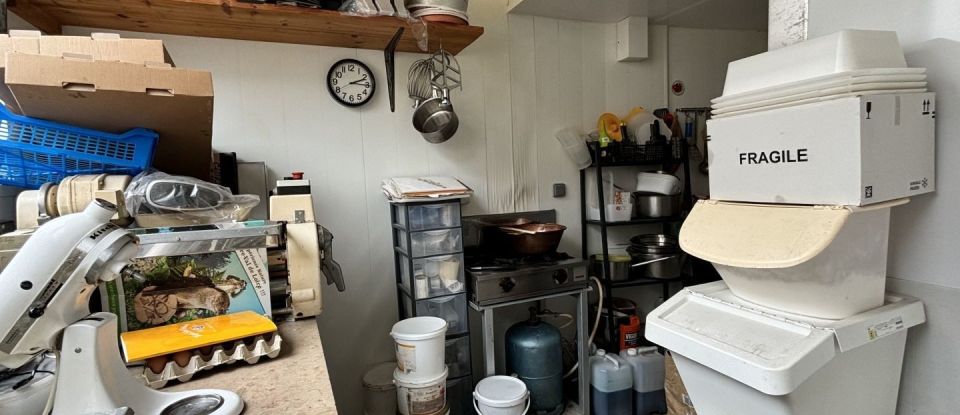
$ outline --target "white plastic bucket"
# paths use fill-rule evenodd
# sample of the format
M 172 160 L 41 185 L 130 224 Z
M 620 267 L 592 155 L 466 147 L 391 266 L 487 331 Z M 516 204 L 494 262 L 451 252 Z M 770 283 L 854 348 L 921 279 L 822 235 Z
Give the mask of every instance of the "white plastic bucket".
M 525 384 L 519 379 L 508 376 L 491 376 L 479 381 L 473 394 L 473 402 L 475 410 L 479 415 L 525 415 L 529 409 L 531 398 Z
M 396 369 L 396 362 L 387 362 L 376 365 L 363 375 L 364 397 L 364 415 L 395 415 L 397 407 L 397 400 L 396 388 L 393 377 Z
M 444 338 L 448 324 L 444 319 L 433 317 L 415 317 L 402 320 L 394 325 L 390 333 L 396 344 L 397 369 L 405 380 L 419 382 L 435 379 L 446 371 L 444 356 L 445 347 Z
M 397 401 L 399 412 L 403 415 L 433 415 L 445 412 L 446 406 L 446 385 L 447 371 L 445 367 L 440 375 L 432 379 L 422 380 L 410 380 L 398 370 L 394 374 L 394 379 L 397 389 Z

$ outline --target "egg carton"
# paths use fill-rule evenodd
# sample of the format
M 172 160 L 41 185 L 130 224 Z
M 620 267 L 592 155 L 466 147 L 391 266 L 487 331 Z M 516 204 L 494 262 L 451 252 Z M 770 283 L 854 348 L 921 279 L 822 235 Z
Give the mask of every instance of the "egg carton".
M 218 366 L 232 364 L 236 362 L 243 361 L 249 364 L 255 364 L 263 357 L 274 358 L 279 355 L 282 339 L 278 333 L 266 336 L 257 336 L 253 344 L 248 346 L 244 341 L 238 340 L 233 344 L 228 346 L 220 345 L 214 347 L 207 357 L 199 349 L 193 350 L 192 355 L 186 365 L 182 366 L 172 359 L 165 364 L 163 369 L 160 373 L 156 373 L 146 364 L 141 367 L 133 368 L 135 376 L 151 388 L 158 389 L 162 388 L 170 381 L 175 379 L 181 382 L 187 382 L 197 373 L 203 370 L 211 369 Z

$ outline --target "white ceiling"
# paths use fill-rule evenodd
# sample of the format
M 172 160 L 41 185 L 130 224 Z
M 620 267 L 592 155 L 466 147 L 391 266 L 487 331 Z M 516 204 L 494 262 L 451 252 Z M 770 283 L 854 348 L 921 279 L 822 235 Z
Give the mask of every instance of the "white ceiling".
M 674 26 L 700 28 L 766 30 L 768 0 L 509 0 L 510 13 L 536 15 L 564 19 L 610 23 L 617 22 L 628 16 L 649 16 L 652 24 L 661 24 Z

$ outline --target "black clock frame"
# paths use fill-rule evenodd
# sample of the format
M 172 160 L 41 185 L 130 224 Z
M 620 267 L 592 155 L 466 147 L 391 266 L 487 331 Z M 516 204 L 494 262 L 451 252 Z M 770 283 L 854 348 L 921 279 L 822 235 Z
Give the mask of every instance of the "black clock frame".
M 365 64 L 358 60 L 350 58 L 345 59 L 341 59 L 331 66 L 327 73 L 325 80 L 328 91 L 333 99 L 342 105 L 349 107 L 359 107 L 368 103 L 371 101 L 376 91 L 376 83 L 373 71 Z M 331 76 L 340 65 L 349 63 L 355 64 L 367 71 L 370 75 L 371 87 L 369 97 L 367 100 L 354 103 L 343 101 L 334 91 L 333 86 L 330 81 L 331 80 Z

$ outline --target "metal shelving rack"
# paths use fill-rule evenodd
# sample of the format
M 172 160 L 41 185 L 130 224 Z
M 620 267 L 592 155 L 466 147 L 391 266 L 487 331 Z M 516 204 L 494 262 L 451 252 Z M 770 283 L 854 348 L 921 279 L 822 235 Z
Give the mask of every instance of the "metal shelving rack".
M 604 151 L 596 142 L 588 143 L 593 162 L 588 168 L 580 170 L 580 182 L 582 249 L 582 256 L 589 259 L 588 226 L 599 227 L 601 239 L 601 252 L 597 255 L 602 255 L 603 261 L 601 280 L 604 284 L 605 298 L 614 298 L 615 288 L 660 285 L 664 300 L 670 297 L 670 283 L 684 281 L 686 276 L 668 280 L 643 278 L 615 282 L 610 280 L 611 271 L 608 242 L 608 228 L 653 224 L 660 224 L 664 233 L 667 233 L 669 225 L 683 220 L 683 215 L 663 218 L 641 218 L 620 222 L 607 222 L 603 186 L 603 169 L 611 167 L 660 167 L 664 170 L 671 166 L 681 165 L 684 178 L 682 193 L 681 211 L 688 209 L 692 204 L 691 183 L 687 139 L 681 138 L 663 145 L 669 147 L 669 151 L 662 151 L 658 157 L 651 157 L 629 160 L 605 160 Z M 589 169 L 594 169 L 597 182 L 597 204 L 599 208 L 599 220 L 587 219 L 586 177 Z M 614 344 L 617 327 L 613 310 L 607 313 L 607 336 Z M 651 144 L 637 146 L 652 146 Z
M 469 315 L 462 245 L 460 249 L 435 254 L 419 255 L 401 248 L 406 247 L 412 251 L 413 244 L 412 237 L 418 233 L 462 229 L 462 220 L 460 210 L 460 198 L 444 200 L 419 202 L 391 203 L 391 222 L 392 228 L 399 318 L 403 319 L 427 314 L 418 313 L 418 304 L 439 300 L 449 302 L 463 321 L 463 329 L 446 335 L 445 342 L 466 343 L 466 366 L 455 375 L 449 375 L 447 379 L 447 399 L 451 415 L 468 415 L 472 413 L 472 402 L 469 398 L 473 389 L 470 332 L 468 319 Z M 418 298 L 415 280 L 414 261 L 449 256 L 459 256 L 461 269 L 460 274 L 461 288 L 456 292 L 432 293 L 422 298 Z M 414 207 L 432 207 L 448 206 L 455 211 L 456 220 L 448 226 L 442 225 L 412 229 L 410 212 Z M 408 270 L 409 280 L 405 285 L 402 277 L 404 267 Z M 448 361 L 448 367 L 453 363 Z

